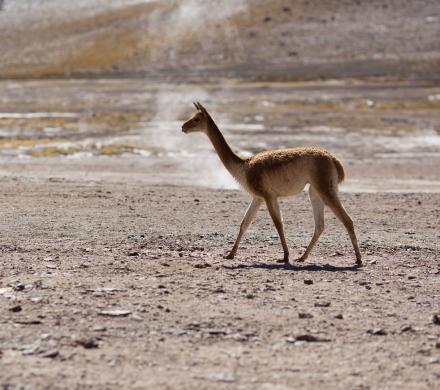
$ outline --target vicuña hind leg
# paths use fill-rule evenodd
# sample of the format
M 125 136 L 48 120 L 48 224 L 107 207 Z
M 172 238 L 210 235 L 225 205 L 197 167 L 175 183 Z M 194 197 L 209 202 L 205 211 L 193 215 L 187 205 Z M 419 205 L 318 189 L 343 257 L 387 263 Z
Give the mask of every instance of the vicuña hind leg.
M 331 209 L 339 220 L 343 223 L 350 237 L 356 256 L 356 265 L 362 265 L 362 257 L 359 249 L 357 240 L 356 235 L 354 229 L 354 225 L 352 220 L 344 208 L 340 201 L 337 193 L 333 191 L 329 193 L 324 193 L 326 192 L 320 194 L 325 202 Z
M 282 245 L 284 254 L 283 260 L 277 261 L 279 262 L 289 263 L 289 252 L 285 238 L 284 234 L 282 218 L 277 198 L 275 197 L 265 198 L 268 209 L 278 233 L 281 240 Z
M 230 252 L 225 258 L 228 259 L 233 259 L 236 253 L 239 246 L 241 240 L 243 236 L 251 222 L 254 218 L 258 210 L 262 203 L 262 199 L 258 198 L 254 198 L 250 204 L 241 223 L 239 233 L 237 237 L 233 247 Z
M 295 261 L 301 262 L 305 261 L 311 251 L 318 240 L 324 229 L 324 204 L 317 192 L 311 185 L 309 191 L 309 195 L 313 210 L 315 228 L 313 236 L 306 250 L 302 256 Z

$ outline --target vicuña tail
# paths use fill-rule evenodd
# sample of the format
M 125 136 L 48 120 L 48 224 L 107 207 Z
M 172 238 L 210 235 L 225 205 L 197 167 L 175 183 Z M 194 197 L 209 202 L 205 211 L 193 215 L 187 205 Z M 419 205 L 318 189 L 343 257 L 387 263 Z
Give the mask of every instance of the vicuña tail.
M 338 182 L 341 183 L 345 178 L 346 177 L 344 168 L 341 162 L 336 158 L 334 158 L 333 161 L 337 170 L 338 176 Z

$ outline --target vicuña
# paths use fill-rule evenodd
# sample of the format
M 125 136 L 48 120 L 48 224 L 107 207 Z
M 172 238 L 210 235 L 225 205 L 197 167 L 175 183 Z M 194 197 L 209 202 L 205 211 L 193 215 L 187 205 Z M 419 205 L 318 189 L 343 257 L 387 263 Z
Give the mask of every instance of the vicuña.
M 356 256 L 356 264 L 360 266 L 362 262 L 352 220 L 342 205 L 338 195 L 338 184 L 344 180 L 345 174 L 342 164 L 334 155 L 323 149 L 313 147 L 295 148 L 265 151 L 248 158 L 242 158 L 233 152 L 212 118 L 205 108 L 198 102 L 194 104 L 197 110 L 182 126 L 183 133 L 202 132 L 208 136 L 224 166 L 243 188 L 249 192 L 253 198 L 243 218 L 237 238 L 226 259 L 233 259 L 243 236 L 262 203 L 265 202 L 274 224 L 281 240 L 284 256 L 280 262 L 289 262 L 289 252 L 284 233 L 282 218 L 278 201 L 279 197 L 293 196 L 299 193 L 309 184 L 309 194 L 313 210 L 315 226 L 313 237 L 304 253 L 297 261 L 305 261 L 324 230 L 324 205 L 328 206 L 345 227 L 350 237 Z

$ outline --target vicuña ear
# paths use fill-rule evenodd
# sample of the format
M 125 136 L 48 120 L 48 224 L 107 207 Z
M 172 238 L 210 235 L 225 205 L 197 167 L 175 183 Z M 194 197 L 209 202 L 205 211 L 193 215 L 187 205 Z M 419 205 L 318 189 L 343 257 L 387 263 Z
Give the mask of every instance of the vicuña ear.
M 194 103 L 193 101 L 193 104 L 198 111 L 200 111 L 200 109 L 195 101 Z
M 197 102 L 197 105 L 199 109 L 204 115 L 208 116 L 207 110 L 204 108 L 200 102 Z

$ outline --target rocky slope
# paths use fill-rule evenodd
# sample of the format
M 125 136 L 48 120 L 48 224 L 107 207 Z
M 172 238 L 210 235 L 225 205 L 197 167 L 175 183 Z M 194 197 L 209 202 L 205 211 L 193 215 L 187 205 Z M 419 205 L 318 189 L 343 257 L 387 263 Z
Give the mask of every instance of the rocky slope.
M 110 2 L 99 0 L 71 2 L 46 0 L 17 2 L 5 0 L 0 10 L 0 43 L 2 50 L 0 61 L 0 77 L 28 77 L 102 75 L 145 75 L 181 78 L 236 77 L 256 79 L 299 79 L 385 76 L 395 78 L 437 79 L 440 67 L 440 4 L 435 0 L 411 1 L 389 1 L 334 0 L 323 2 L 304 0 L 297 1 L 275 0 L 202 1 L 198 0 L 172 1 L 119 0 Z

